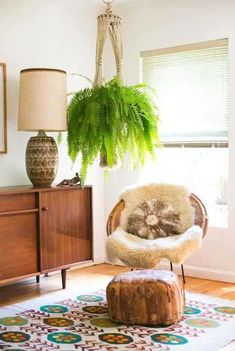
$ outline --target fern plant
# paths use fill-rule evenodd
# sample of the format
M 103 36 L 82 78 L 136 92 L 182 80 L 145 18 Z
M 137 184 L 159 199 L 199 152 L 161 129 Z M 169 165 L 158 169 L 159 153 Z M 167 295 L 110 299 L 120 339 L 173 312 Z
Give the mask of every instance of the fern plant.
M 143 89 L 144 85 L 128 86 L 122 86 L 116 77 L 102 86 L 91 88 L 87 88 L 74 93 L 68 107 L 68 153 L 73 162 L 74 162 L 80 153 L 82 157 L 80 175 L 83 185 L 86 178 L 88 168 L 94 161 L 99 153 L 101 157 L 100 165 L 111 168 L 116 164 L 117 160 L 124 161 L 126 154 L 130 153 L 133 167 L 144 163 L 146 154 L 150 154 L 154 159 L 155 153 L 155 146 L 159 143 L 158 132 L 158 110 L 149 96 Z

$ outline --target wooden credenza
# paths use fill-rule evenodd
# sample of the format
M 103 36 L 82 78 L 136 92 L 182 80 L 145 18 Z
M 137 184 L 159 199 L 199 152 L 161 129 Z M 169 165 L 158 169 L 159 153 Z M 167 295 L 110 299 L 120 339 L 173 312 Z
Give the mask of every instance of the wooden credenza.
M 52 271 L 61 270 L 62 282 L 63 289 L 66 284 L 66 270 L 72 266 L 93 259 L 92 248 L 92 187 L 88 186 L 83 188 L 77 187 L 55 187 L 48 188 L 16 187 L 0 188 L 0 284 L 5 284 L 12 281 L 24 279 L 36 275 L 38 283 L 40 275 Z

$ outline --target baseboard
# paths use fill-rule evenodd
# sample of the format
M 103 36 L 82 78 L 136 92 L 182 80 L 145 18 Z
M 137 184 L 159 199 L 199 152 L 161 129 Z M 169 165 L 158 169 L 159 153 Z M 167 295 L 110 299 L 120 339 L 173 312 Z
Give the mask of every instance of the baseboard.
M 235 272 L 231 271 L 214 269 L 210 268 L 194 266 L 192 266 L 184 264 L 184 268 L 185 276 L 186 276 L 205 279 L 219 281 L 231 283 L 235 283 Z M 170 266 L 169 262 L 161 262 L 158 267 L 160 269 L 165 269 L 169 270 Z M 177 274 L 181 274 L 181 266 L 176 264 L 174 265 L 173 266 L 174 270 Z M 119 262 L 114 264 L 116 265 L 125 266 L 121 261 L 117 261 Z M 111 264 L 113 264 L 108 261 L 106 258 L 106 263 Z
M 105 258 L 102 256 L 96 256 L 94 259 L 93 265 L 94 264 L 101 264 L 105 263 Z
M 184 265 L 184 268 L 185 276 L 200 278 L 211 280 L 215 280 L 220 281 L 231 283 L 235 283 L 235 272 L 225 270 L 221 270 L 203 267 L 192 266 L 188 265 Z M 167 262 L 162 262 L 159 266 L 160 269 L 169 269 L 169 263 Z M 180 265 L 174 265 L 174 271 L 177 273 L 181 274 L 181 269 Z

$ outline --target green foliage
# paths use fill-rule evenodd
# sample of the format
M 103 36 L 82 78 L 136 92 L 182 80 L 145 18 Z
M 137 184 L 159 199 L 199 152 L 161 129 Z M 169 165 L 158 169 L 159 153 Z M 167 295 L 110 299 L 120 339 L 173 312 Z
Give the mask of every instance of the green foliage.
M 144 163 L 146 154 L 150 154 L 154 159 L 155 153 L 155 146 L 159 143 L 157 126 L 158 124 L 158 110 L 147 93 L 143 91 L 144 85 L 128 86 L 122 86 L 116 77 L 102 86 L 93 88 L 87 88 L 77 92 L 73 96 L 68 107 L 68 153 L 73 162 L 74 162 L 80 153 L 82 157 L 82 163 L 80 173 L 82 184 L 84 184 L 88 168 L 94 161 L 100 152 L 101 159 L 105 160 L 106 165 L 111 168 L 115 165 L 117 160 L 124 161 L 126 154 L 130 153 L 133 167 Z

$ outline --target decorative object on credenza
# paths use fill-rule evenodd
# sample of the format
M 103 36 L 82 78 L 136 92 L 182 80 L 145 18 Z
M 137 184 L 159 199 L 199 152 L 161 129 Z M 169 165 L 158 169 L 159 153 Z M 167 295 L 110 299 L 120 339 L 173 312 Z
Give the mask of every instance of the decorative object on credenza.
M 0 154 L 8 153 L 7 152 L 7 102 L 6 73 L 6 64 L 4 63 L 0 63 Z
M 123 85 L 122 63 L 123 59 L 122 30 L 122 18 L 112 14 L 111 4 L 113 0 L 105 1 L 107 8 L 106 12 L 98 17 L 97 39 L 96 50 L 96 71 L 92 88 L 87 88 L 74 93 L 68 107 L 68 153 L 74 163 L 78 155 L 81 155 L 81 168 L 79 173 L 81 178 L 81 184 L 83 185 L 85 181 L 88 169 L 93 163 L 97 156 L 100 155 L 100 166 L 106 169 L 110 169 L 121 163 L 128 168 L 131 162 L 133 168 L 143 164 L 150 154 L 154 160 L 157 145 L 159 145 L 158 126 L 158 110 L 151 97 L 147 92 L 146 85 L 140 84 L 133 86 L 127 86 Z M 108 82 L 104 83 L 102 73 L 102 65 L 104 45 L 109 34 L 110 37 L 116 62 L 116 76 Z M 128 160 L 125 156 L 129 154 Z
M 28 176 L 34 186 L 41 187 L 46 186 L 50 186 L 54 180 L 56 176 L 58 165 L 58 152 L 56 143 L 53 137 L 48 137 L 44 131 L 63 131 L 67 130 L 66 108 L 67 106 L 66 72 L 62 70 L 42 68 L 32 68 L 22 70 L 20 76 L 19 112 L 18 130 L 23 131 L 38 131 L 38 135 L 30 138 L 26 150 L 26 168 Z
M 76 186 L 81 184 L 81 180 L 78 173 L 75 173 L 75 177 L 74 177 L 70 179 L 65 179 L 58 184 L 56 185 L 58 186 L 62 186 L 66 187 L 71 186 Z

